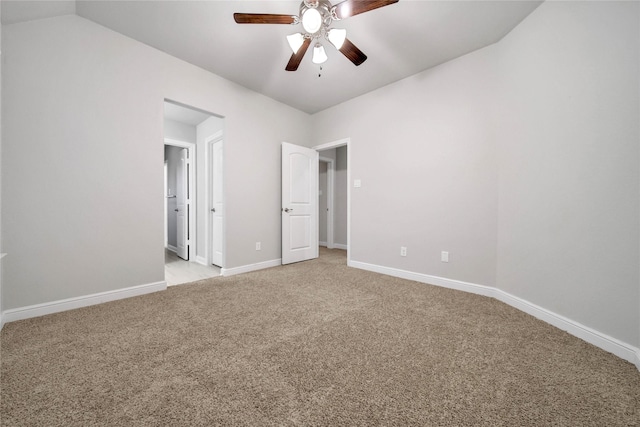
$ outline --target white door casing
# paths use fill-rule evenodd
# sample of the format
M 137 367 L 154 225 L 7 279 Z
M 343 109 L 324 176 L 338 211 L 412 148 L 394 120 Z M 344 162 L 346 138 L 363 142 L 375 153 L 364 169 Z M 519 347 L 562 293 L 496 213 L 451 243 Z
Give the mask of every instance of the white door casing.
M 177 255 L 185 260 L 189 260 L 189 205 L 188 201 L 189 197 L 189 169 L 187 149 L 181 149 L 179 162 L 177 166 L 176 180 L 177 222 Z
M 219 267 L 223 267 L 223 141 L 220 140 L 210 143 L 211 151 L 211 164 L 212 168 L 211 175 L 212 179 L 211 186 L 211 205 L 210 209 L 212 237 L 211 235 L 212 248 L 211 263 Z
M 282 149 L 282 265 L 312 259 L 318 257 L 318 166 L 319 156 L 316 150 L 283 142 Z

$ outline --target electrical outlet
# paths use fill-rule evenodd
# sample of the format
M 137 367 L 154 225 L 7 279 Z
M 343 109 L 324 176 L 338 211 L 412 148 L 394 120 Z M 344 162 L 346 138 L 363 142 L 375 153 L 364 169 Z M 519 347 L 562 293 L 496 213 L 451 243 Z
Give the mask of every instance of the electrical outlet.
M 256 242 L 256 251 L 260 251 L 261 249 L 261 242 Z
M 449 252 L 445 251 L 442 251 L 441 254 L 441 261 L 444 262 L 449 262 Z
M 400 255 L 404 257 L 408 256 L 407 255 L 407 248 L 405 247 L 401 247 L 400 250 Z

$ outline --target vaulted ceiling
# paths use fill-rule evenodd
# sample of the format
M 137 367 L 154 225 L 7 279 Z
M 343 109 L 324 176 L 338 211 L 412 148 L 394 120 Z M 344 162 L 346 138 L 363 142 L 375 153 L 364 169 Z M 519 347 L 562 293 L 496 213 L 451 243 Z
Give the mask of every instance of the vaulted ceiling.
M 324 43 L 328 59 L 321 67 L 311 62 L 311 48 L 295 72 L 284 71 L 291 54 L 285 36 L 300 31 L 300 25 L 239 25 L 234 22 L 233 12 L 286 14 L 298 15 L 300 1 L 243 0 L 225 1 L 130 1 L 101 0 L 29 1 L 12 1 L 2 0 L 2 23 L 6 24 L 64 14 L 74 13 L 246 87 L 308 113 L 314 113 L 497 42 L 517 25 L 539 5 L 542 1 L 454 1 L 406 0 L 340 21 L 333 26 L 346 29 L 348 38 L 368 56 L 367 61 L 357 67 L 328 43 Z

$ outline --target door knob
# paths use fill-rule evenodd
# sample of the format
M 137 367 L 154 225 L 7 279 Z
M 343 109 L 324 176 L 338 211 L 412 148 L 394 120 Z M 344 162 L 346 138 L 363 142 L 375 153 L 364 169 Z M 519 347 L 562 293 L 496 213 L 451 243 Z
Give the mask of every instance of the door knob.
M 215 208 L 211 208 L 211 212 L 216 212 Z
M 179 212 L 179 209 L 175 208 L 177 209 L 174 209 L 175 212 Z
M 284 212 L 289 213 L 287 212 L 293 211 L 293 209 L 285 208 L 284 207 Z

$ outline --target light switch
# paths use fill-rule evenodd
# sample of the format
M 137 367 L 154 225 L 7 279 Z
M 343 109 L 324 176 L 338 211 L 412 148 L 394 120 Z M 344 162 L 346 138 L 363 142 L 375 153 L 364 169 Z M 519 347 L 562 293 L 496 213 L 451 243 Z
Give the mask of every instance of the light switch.
M 357 188 L 361 187 L 361 181 L 360 179 L 356 179 L 355 181 L 354 179 L 354 187 Z

